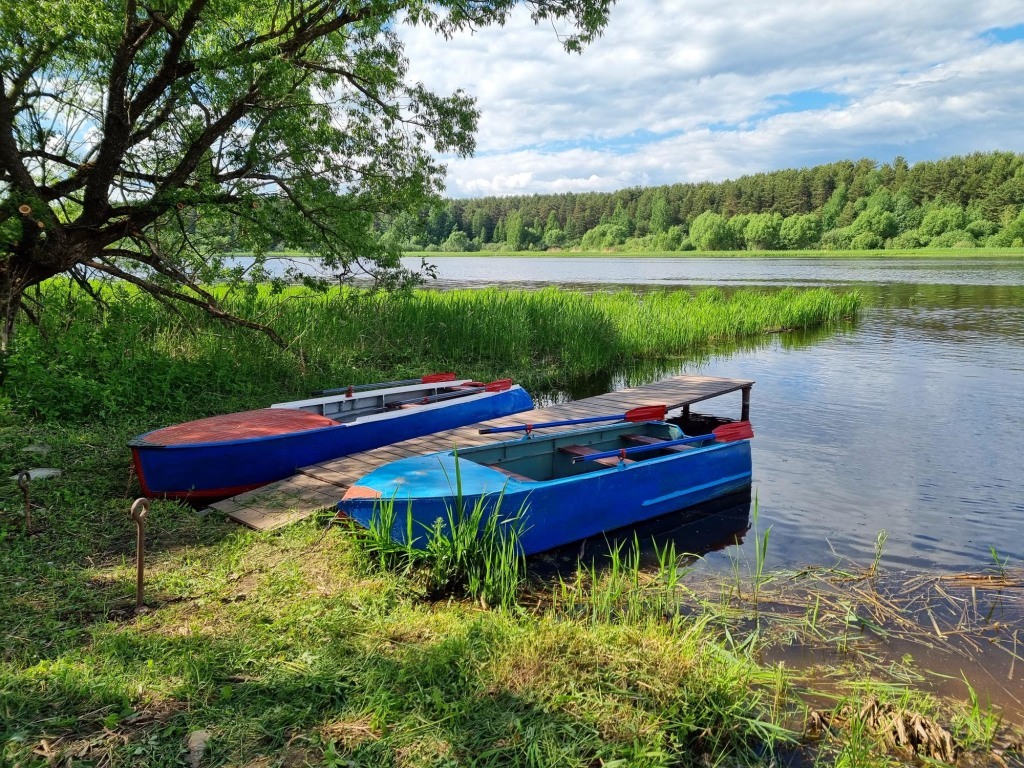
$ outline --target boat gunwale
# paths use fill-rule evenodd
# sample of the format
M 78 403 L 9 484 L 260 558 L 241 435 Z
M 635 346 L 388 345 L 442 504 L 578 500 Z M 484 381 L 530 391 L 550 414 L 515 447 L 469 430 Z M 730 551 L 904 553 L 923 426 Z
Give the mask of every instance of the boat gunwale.
M 426 389 L 438 390 L 455 388 L 469 383 L 473 383 L 474 379 L 456 379 L 451 381 L 439 382 L 421 383 L 361 391 L 356 391 L 350 396 L 344 393 L 306 399 L 274 403 L 267 407 L 274 409 L 286 409 L 301 410 L 308 406 L 333 403 L 342 401 L 353 402 L 363 399 L 378 397 L 382 394 L 396 394 Z
M 621 463 L 610 466 L 595 464 L 595 469 L 561 477 L 542 480 L 534 479 L 522 480 L 502 472 L 499 466 L 474 461 L 465 455 L 494 449 L 504 443 L 514 444 L 524 442 L 526 438 L 510 441 L 498 441 L 485 445 L 436 452 L 419 456 L 408 457 L 381 466 L 407 461 L 438 459 L 437 470 L 445 471 L 445 465 L 439 460 L 446 458 L 464 459 L 503 478 L 504 483 L 501 489 L 492 491 L 488 490 L 477 491 L 464 489 L 464 497 L 485 497 L 501 493 L 518 492 L 531 492 L 543 487 L 559 486 L 577 482 L 607 473 L 634 470 L 728 448 L 741 443 L 750 443 L 752 438 L 717 443 L 711 435 L 708 444 L 694 444 L 690 450 L 635 460 L 627 464 Z M 552 441 L 569 436 L 599 432 L 608 429 L 609 425 L 585 430 L 569 430 L 531 438 L 532 441 Z M 449 498 L 445 495 L 417 496 L 409 495 L 402 500 Z M 647 423 L 679 427 L 665 421 L 653 421 Z M 361 485 L 372 472 L 355 483 Z

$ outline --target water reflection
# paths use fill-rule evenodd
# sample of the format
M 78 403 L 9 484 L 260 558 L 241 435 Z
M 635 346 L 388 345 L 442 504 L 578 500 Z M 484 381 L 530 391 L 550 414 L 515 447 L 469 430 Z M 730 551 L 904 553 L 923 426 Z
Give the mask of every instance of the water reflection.
M 543 578 L 572 574 L 580 561 L 592 566 L 599 572 L 608 567 L 612 561 L 611 552 L 633 550 L 635 541 L 641 568 L 656 568 L 659 562 L 658 551 L 673 545 L 678 556 L 686 555 L 685 561 L 691 562 L 711 552 L 721 552 L 735 545 L 742 545 L 750 526 L 752 506 L 752 494 L 749 486 L 743 490 L 635 525 L 622 528 L 544 553 L 530 559 L 530 571 Z

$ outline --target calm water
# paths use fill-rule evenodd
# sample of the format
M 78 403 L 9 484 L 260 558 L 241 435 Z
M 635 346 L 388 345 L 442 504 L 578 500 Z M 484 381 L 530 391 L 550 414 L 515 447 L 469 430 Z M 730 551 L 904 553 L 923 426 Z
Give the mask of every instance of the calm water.
M 744 347 L 722 349 L 695 363 L 619 371 L 579 384 L 570 392 L 546 394 L 541 400 L 578 398 L 683 372 L 754 380 L 751 417 L 755 426 L 753 494 L 758 502 L 760 531 L 771 525 L 769 565 L 830 564 L 843 557 L 869 564 L 879 531 L 888 532 L 883 562 L 891 568 L 950 572 L 994 566 L 993 552 L 1019 566 L 1024 557 L 1024 258 L 919 259 L 625 258 L 457 258 L 429 254 L 439 274 L 435 288 L 502 286 L 529 288 L 556 285 L 592 290 L 698 289 L 712 285 L 734 288 L 828 287 L 862 292 L 867 302 L 858 322 L 834 332 L 772 335 Z M 710 564 L 728 566 L 732 557 L 754 558 L 754 537 L 748 530 L 751 502 L 742 497 L 643 527 L 643 532 L 673 537 L 684 551 L 705 552 Z M 738 394 L 701 405 L 707 413 L 739 417 Z
M 599 289 L 616 287 L 823 286 L 862 291 L 868 301 L 857 323 L 832 333 L 773 335 L 754 345 L 718 351 L 705 360 L 680 366 L 620 371 L 603 380 L 582 382 L 570 397 L 650 381 L 679 372 L 754 379 L 751 417 L 755 427 L 753 493 L 758 501 L 761 531 L 771 525 L 769 563 L 778 566 L 834 563 L 840 556 L 870 564 L 878 531 L 888 531 L 883 562 L 890 567 L 953 572 L 993 565 L 990 547 L 1019 566 L 1024 556 L 1024 259 L 931 260 L 619 259 L 485 259 L 437 257 L 438 287 L 504 284 L 528 287 L 555 284 Z M 697 542 L 711 563 L 726 564 L 737 554 L 728 529 L 743 533 L 748 502 L 742 497 L 723 513 L 720 505 L 653 526 L 685 546 Z M 731 395 L 701 405 L 705 412 L 739 417 L 739 396 Z M 754 536 L 747 534 L 739 551 L 742 557 L 753 559 Z

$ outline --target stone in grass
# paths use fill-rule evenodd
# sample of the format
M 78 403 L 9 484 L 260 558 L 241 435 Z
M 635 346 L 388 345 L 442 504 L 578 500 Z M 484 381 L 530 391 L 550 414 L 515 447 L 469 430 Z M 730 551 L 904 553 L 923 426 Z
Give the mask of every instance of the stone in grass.
M 33 468 L 28 470 L 30 482 L 43 479 L 60 476 L 63 472 L 59 469 L 50 467 L 44 467 L 42 468 Z M 20 473 L 10 476 L 10 480 L 17 481 L 20 475 Z
M 210 733 L 205 730 L 197 730 L 188 734 L 186 741 L 186 751 L 185 760 L 189 768 L 199 768 L 201 764 L 203 755 L 210 737 Z
M 53 449 L 49 445 L 41 443 L 31 444 L 21 449 L 21 452 L 42 455 L 48 454 Z

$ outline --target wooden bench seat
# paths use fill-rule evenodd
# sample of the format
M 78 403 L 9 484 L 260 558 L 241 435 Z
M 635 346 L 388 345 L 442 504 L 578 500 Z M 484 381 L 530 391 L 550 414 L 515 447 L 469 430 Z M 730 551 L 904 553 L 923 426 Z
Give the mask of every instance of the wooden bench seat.
M 591 447 L 578 445 L 561 446 L 558 451 L 573 457 L 583 457 L 597 453 L 603 452 Z M 593 463 L 608 467 L 613 467 L 618 466 L 620 459 L 616 457 L 609 457 L 601 459 L 596 459 Z M 634 463 L 634 460 L 626 458 L 624 462 L 628 464 Z
M 526 482 L 536 482 L 535 479 L 513 472 L 497 464 L 486 464 L 484 465 L 514 479 Z
M 639 434 L 627 434 L 620 437 L 623 441 L 637 445 L 655 445 L 666 441 L 665 439 Z M 676 445 L 666 447 L 662 450 L 676 452 L 682 452 L 690 450 L 695 446 L 689 445 Z

